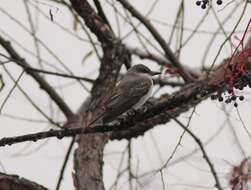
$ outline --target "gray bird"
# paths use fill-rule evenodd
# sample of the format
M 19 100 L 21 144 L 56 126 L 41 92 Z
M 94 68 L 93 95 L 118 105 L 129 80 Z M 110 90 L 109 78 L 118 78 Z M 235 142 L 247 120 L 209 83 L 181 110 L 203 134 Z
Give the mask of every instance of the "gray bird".
M 131 109 L 137 109 L 143 105 L 151 95 L 153 86 L 152 76 L 160 74 L 160 72 L 153 72 L 147 67 L 141 64 L 139 64 L 130 68 L 120 81 L 119 81 L 115 87 L 111 97 L 104 105 L 105 109 L 103 116 L 103 121 L 104 123 L 112 121 L 122 114 L 126 112 Z

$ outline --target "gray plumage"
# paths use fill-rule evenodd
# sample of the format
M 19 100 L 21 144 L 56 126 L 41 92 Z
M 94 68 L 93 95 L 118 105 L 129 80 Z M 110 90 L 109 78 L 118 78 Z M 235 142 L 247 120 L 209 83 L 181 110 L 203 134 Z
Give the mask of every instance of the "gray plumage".
M 137 109 L 144 104 L 151 95 L 153 84 L 153 82 L 151 76 L 161 73 L 156 72 L 152 72 L 150 69 L 143 65 L 139 64 L 140 65 L 136 65 L 128 70 L 128 71 L 121 80 L 117 84 L 114 90 L 110 99 L 106 102 L 104 115 L 103 116 L 103 122 L 109 122 L 113 120 L 119 116 L 120 115 L 126 112 L 132 108 Z

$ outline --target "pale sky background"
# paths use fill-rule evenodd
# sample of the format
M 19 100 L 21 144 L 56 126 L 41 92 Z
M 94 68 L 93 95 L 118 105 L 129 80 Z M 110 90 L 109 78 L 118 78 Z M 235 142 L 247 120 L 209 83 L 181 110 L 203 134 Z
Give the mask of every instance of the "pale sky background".
M 52 138 L 34 143 L 24 143 L 0 148 L 0 171 L 18 175 L 36 182 L 50 189 L 55 189 L 59 173 L 70 139 L 66 138 L 62 140 Z M 33 3 L 40 2 L 39 8 L 49 17 L 49 9 L 52 9 L 55 22 L 46 19 L 31 6 L 33 20 L 38 21 L 37 30 L 37 36 L 60 57 L 63 62 L 78 76 L 85 76 L 95 79 L 99 65 L 94 55 L 81 65 L 81 60 L 92 48 L 90 44 L 73 37 L 60 29 L 55 23 L 56 21 L 73 32 L 73 18 L 67 9 L 47 0 L 29 0 Z M 194 133 L 205 143 L 214 133 L 220 133 L 206 148 L 208 153 L 216 168 L 221 179 L 225 179 L 231 167 L 227 162 L 238 165 L 243 158 L 238 149 L 234 138 L 227 124 L 221 131 L 217 132 L 225 120 L 225 114 L 222 110 L 222 104 L 209 100 L 204 102 L 197 107 L 190 126 Z M 133 140 L 133 164 L 140 174 L 160 167 L 170 156 L 178 141 L 182 131 L 173 121 L 165 125 L 156 127 L 142 137 Z M 195 189 L 191 185 L 212 186 L 214 182 L 208 167 L 199 152 L 186 161 L 181 162 L 163 171 L 166 189 Z M 27 32 L 4 14 L 1 10 L 5 10 L 29 29 L 27 15 L 22 0 L 0 0 L 0 34 L 11 41 L 22 57 L 34 66 L 38 66 L 36 59 L 23 50 L 8 37 L 5 32 L 29 50 L 35 52 L 33 40 Z M 199 33 L 183 48 L 181 55 L 181 62 L 191 67 L 199 67 L 207 45 L 213 34 Z M 21 86 L 44 112 L 51 116 L 57 121 L 65 121 L 55 106 L 50 104 L 47 96 L 31 78 L 25 74 L 20 81 Z M 113 141 L 108 144 L 105 150 L 104 183 L 106 187 L 110 187 L 113 182 L 121 158 L 121 154 L 127 145 L 127 141 Z M 33 123 L 15 120 L 1 115 L 0 120 L 0 138 L 8 136 L 20 135 L 42 131 L 50 128 L 49 124 Z M 1 112 L 22 117 L 45 120 L 38 111 L 33 108 L 20 91 L 16 89 Z M 180 1 L 168 0 L 160 0 L 150 17 L 170 24 L 174 23 Z M 88 94 L 81 86 L 76 83 L 58 90 L 73 110 L 77 110 Z M 232 105 L 227 105 L 226 108 L 234 125 L 236 132 L 247 155 L 250 156 L 251 152 L 250 148 L 251 142 L 241 123 L 236 110 Z M 196 6 L 194 0 L 185 0 L 185 27 L 191 29 L 195 27 L 207 11 Z M 244 94 L 246 99 L 238 108 L 244 122 L 250 131 L 250 91 L 245 90 Z M 179 148 L 173 159 L 174 160 L 198 147 L 189 135 L 185 135 Z M 140 182 L 146 185 L 142 189 L 162 189 L 160 173 L 155 174 L 157 175 L 144 177 Z M 215 57 L 220 46 L 226 37 L 220 33 L 215 40 L 206 60 L 206 64 L 210 65 Z M 61 188 L 63 190 L 73 189 L 72 174 L 73 163 L 71 155 Z M 214 32 L 218 26 L 212 11 L 198 30 Z M 135 0 L 131 1 L 141 13 L 147 13 L 154 0 Z M 3 76 L 6 85 L 0 96 L 1 104 L 13 85 L 9 78 L 0 66 L 0 72 Z M 233 14 L 224 28 L 227 33 L 231 31 L 238 20 L 243 7 L 242 5 L 237 12 Z M 41 46 L 41 57 L 65 72 L 64 68 Z M 65 84 L 70 84 L 74 81 L 47 75 L 47 78 L 54 87 Z M 219 12 L 220 7 L 214 5 L 216 13 L 220 20 L 224 19 L 235 5 L 236 1 Z M 154 24 L 167 41 L 170 37 L 171 27 L 154 22 Z M 244 30 L 250 18 L 251 9 L 249 4 L 244 16 L 236 30 Z M 103 3 L 105 12 L 108 14 L 110 22 L 117 32 L 113 10 L 107 3 Z M 9 63 L 6 68 L 17 78 L 21 71 L 17 64 Z M 229 57 L 231 53 L 228 43 L 223 49 L 217 61 L 218 64 L 223 58 Z M 140 46 L 135 36 L 127 39 L 123 42 L 133 47 Z M 155 69 L 159 68 L 149 61 L 141 61 L 133 55 L 133 64 L 144 63 Z M 123 22 L 121 22 L 122 29 L 121 34 L 126 34 L 131 28 Z M 122 189 L 127 189 L 125 185 L 128 176 L 124 176 L 118 185 Z M 180 115 L 180 120 L 186 123 L 191 112 Z M 86 36 L 79 27 L 78 34 L 86 40 Z M 190 31 L 185 30 L 184 39 L 191 35 Z M 161 93 L 171 92 L 169 88 L 165 88 Z M 153 39 L 150 34 L 146 33 L 149 39 Z M 231 0 L 223 0 L 225 5 Z M 159 154 L 157 149 L 154 144 L 158 144 Z M 54 112 L 49 111 L 52 105 Z M 237 37 L 241 37 L 241 33 L 237 33 Z M 48 65 L 44 68 L 52 70 Z M 143 27 L 140 27 L 141 31 L 145 31 Z M 88 83 L 83 83 L 89 88 Z M 126 166 L 126 158 L 123 165 Z M 236 40 L 232 41 L 237 44 Z

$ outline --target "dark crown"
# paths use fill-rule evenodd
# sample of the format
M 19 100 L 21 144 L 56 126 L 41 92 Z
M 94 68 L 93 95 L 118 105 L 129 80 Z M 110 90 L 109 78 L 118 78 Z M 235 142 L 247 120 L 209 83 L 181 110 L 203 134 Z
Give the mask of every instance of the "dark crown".
M 135 72 L 135 71 L 139 73 L 149 73 L 150 75 L 151 71 L 148 67 L 147 67 L 141 64 L 138 64 L 134 66 L 129 69 L 130 72 Z

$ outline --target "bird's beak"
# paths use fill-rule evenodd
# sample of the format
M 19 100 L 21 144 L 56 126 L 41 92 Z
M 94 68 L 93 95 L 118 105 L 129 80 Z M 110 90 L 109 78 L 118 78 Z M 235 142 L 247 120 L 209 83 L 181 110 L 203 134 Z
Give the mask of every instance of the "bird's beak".
M 161 72 L 157 72 L 151 71 L 151 74 L 152 76 L 161 74 Z

